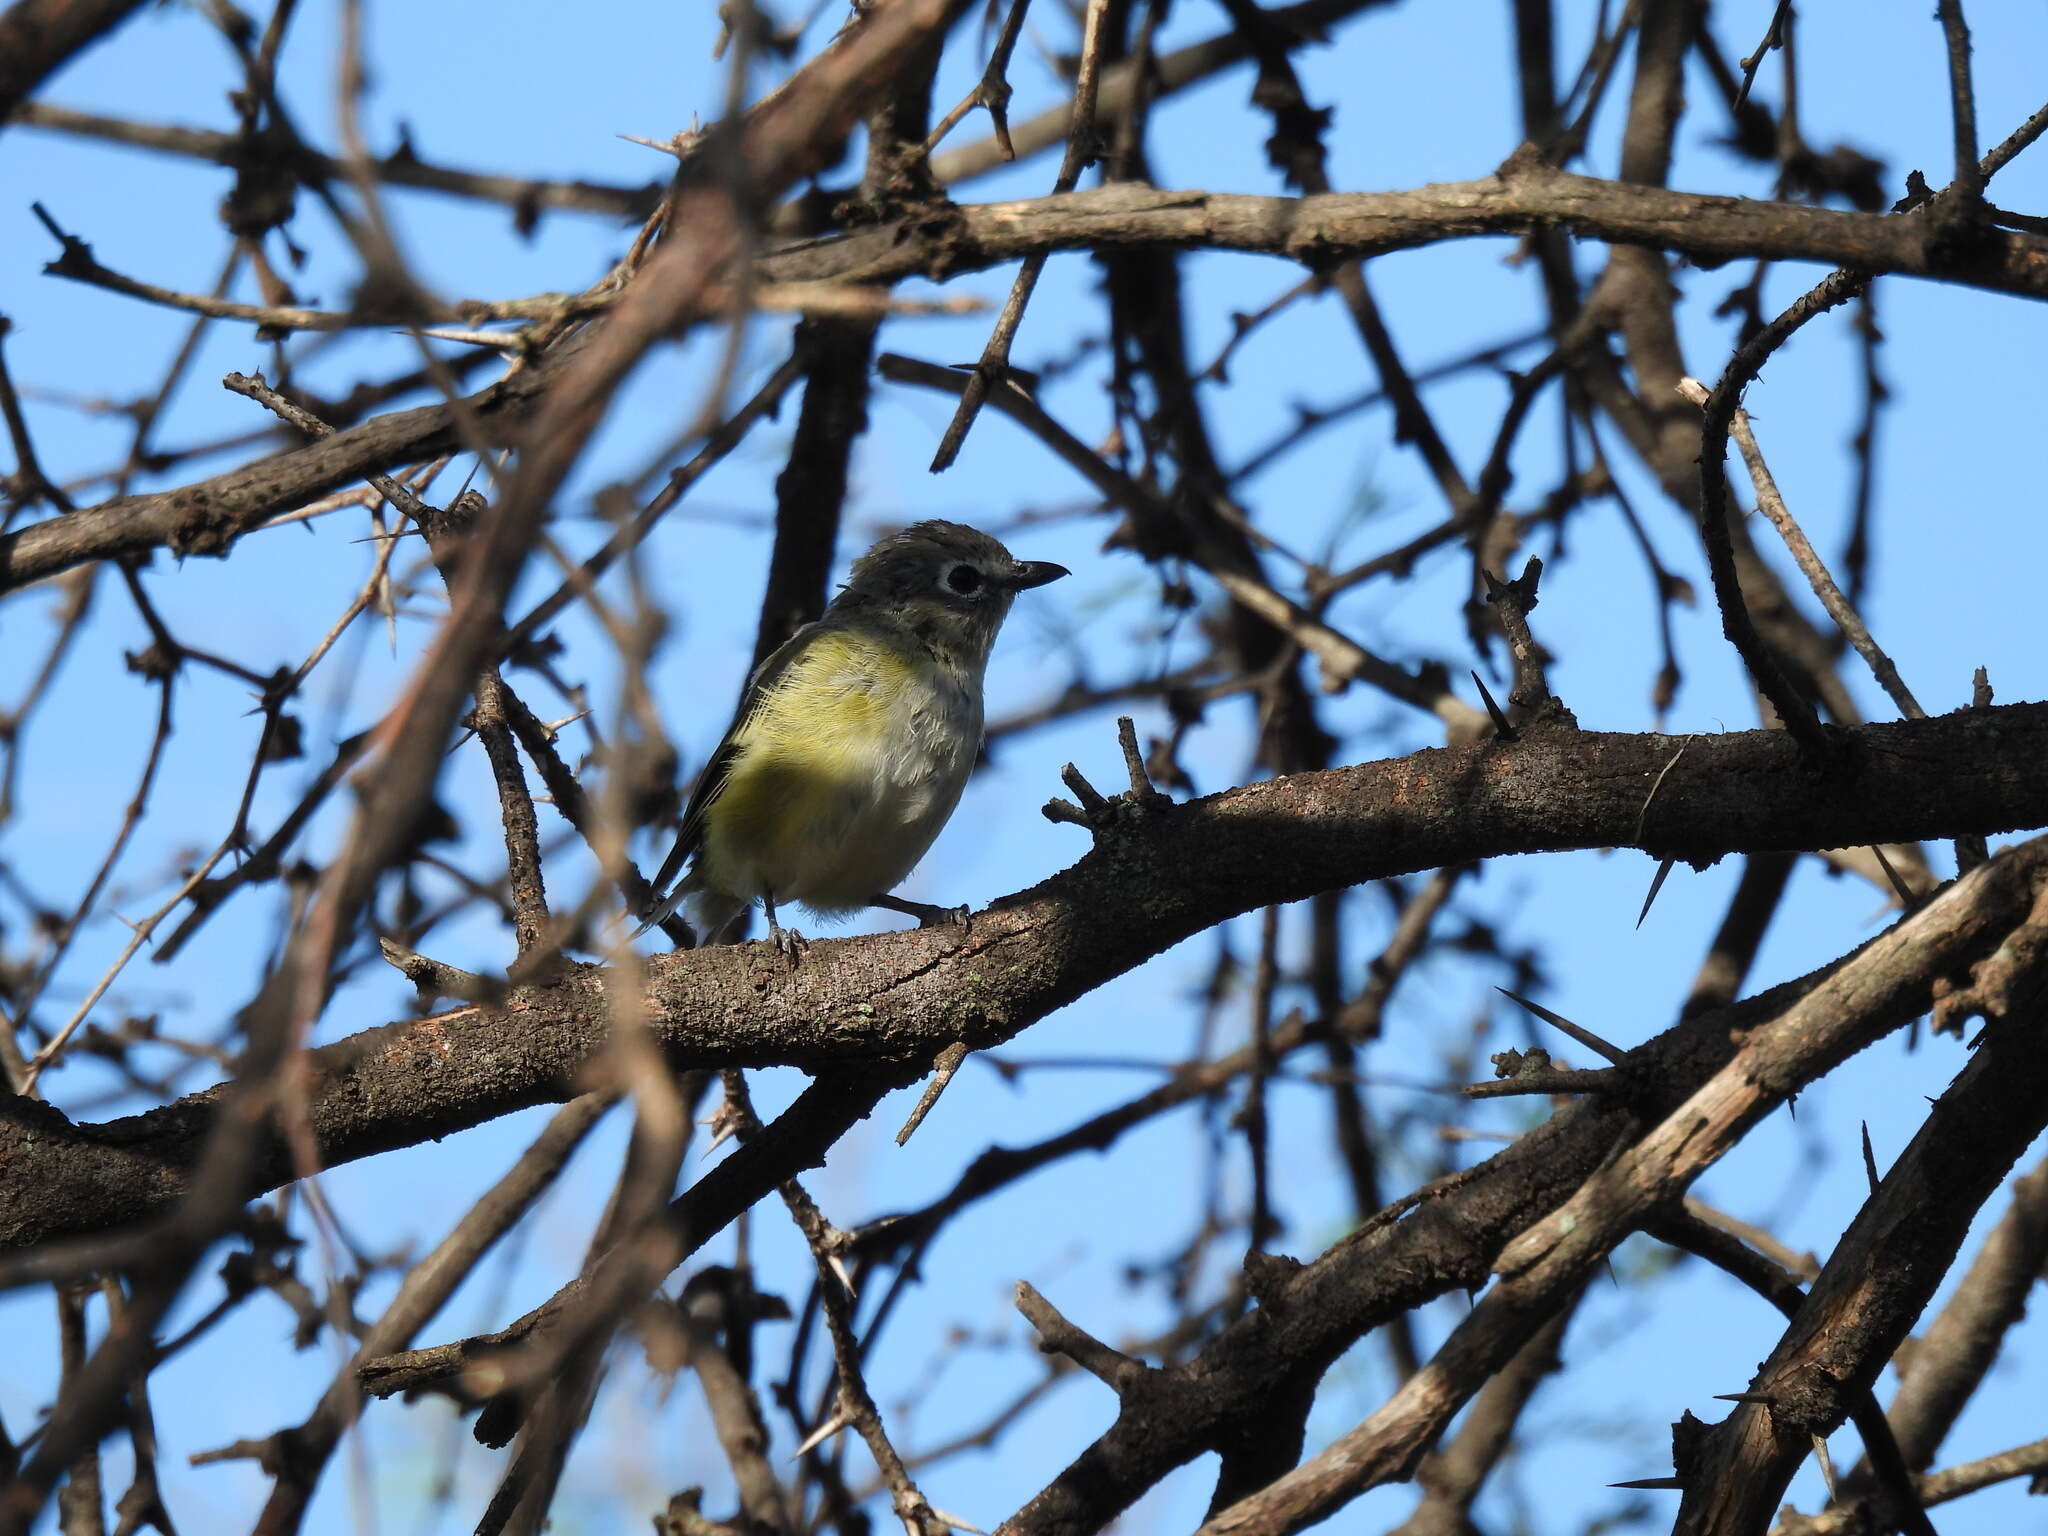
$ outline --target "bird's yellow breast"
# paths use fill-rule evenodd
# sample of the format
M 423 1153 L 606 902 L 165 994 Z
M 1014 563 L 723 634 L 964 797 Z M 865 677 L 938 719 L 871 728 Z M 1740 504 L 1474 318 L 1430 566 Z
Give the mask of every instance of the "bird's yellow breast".
M 707 811 L 702 858 L 707 881 L 734 894 L 797 901 L 826 914 L 856 909 L 900 881 L 926 850 L 956 803 L 981 740 L 979 682 L 949 672 L 921 650 L 913 652 L 879 637 L 829 630 L 816 634 L 761 697 L 736 734 L 729 778 Z

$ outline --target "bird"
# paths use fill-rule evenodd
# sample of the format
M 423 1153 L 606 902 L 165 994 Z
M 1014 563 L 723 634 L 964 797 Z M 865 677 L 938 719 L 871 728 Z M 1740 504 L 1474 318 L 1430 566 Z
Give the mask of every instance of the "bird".
M 854 562 L 847 581 L 817 620 L 799 629 L 755 668 L 726 734 L 697 778 L 675 842 L 651 886 L 657 898 L 643 915 L 642 933 L 685 904 L 699 944 L 727 942 L 754 901 L 760 901 L 776 948 L 793 957 L 802 939 L 780 926 L 777 907 L 791 902 L 828 921 L 874 906 L 915 916 L 922 926 L 965 919 L 966 909 L 928 906 L 890 894 L 920 860 L 954 811 L 983 741 L 983 678 L 993 643 L 1016 595 L 1072 574 L 1057 563 L 1017 560 L 997 539 L 962 523 L 929 519 L 879 540 Z

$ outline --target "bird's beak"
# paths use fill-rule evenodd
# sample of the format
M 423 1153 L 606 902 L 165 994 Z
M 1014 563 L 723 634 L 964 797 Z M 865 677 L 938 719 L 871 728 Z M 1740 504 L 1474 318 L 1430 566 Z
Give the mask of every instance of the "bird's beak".
M 1055 563 L 1036 561 L 1016 562 L 1008 579 L 1008 585 L 1014 590 L 1023 590 L 1041 586 L 1072 574 L 1068 569 Z

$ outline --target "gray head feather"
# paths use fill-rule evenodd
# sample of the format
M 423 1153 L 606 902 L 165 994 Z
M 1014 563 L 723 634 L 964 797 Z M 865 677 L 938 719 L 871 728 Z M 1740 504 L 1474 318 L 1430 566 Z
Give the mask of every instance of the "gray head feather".
M 966 652 L 976 660 L 984 659 L 1016 593 L 1070 574 L 1065 568 L 1050 563 L 1018 561 L 999 541 L 967 525 L 941 520 L 916 523 L 876 543 L 854 563 L 847 585 L 834 600 L 825 617 L 827 623 L 880 618 L 904 628 L 930 648 Z

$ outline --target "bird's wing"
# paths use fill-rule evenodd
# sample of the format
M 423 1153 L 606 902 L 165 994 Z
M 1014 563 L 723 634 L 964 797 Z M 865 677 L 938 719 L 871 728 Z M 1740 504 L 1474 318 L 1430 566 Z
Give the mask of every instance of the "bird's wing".
M 780 682 L 816 626 L 805 625 L 765 658 L 751 675 L 729 728 L 698 776 L 682 817 L 677 839 L 651 885 L 656 893 L 670 894 L 688 859 L 696 852 L 702 838 L 706 812 L 730 778 L 737 755 L 737 741 L 743 729 L 763 700 Z

